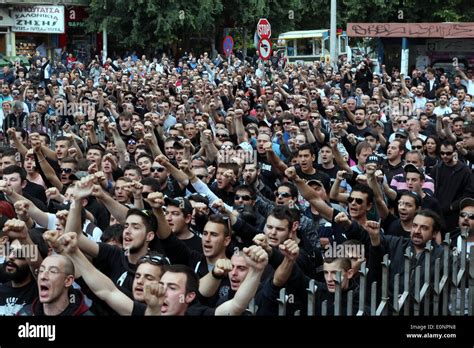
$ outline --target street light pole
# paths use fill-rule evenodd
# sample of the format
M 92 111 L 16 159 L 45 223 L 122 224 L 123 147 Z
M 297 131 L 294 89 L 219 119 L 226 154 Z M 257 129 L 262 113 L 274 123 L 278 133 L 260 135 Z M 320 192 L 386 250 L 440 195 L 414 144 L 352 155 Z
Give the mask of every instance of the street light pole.
M 331 65 L 334 69 L 337 65 L 337 50 L 336 23 L 337 0 L 331 0 L 330 17 L 330 59 Z
M 107 33 L 106 22 L 104 19 L 103 24 L 103 30 L 102 34 L 103 44 L 102 55 L 103 59 L 102 60 L 104 64 L 105 62 L 108 54 L 107 51 L 108 46 L 107 37 Z M 107 0 L 105 0 L 104 3 L 104 10 L 108 9 L 107 8 Z

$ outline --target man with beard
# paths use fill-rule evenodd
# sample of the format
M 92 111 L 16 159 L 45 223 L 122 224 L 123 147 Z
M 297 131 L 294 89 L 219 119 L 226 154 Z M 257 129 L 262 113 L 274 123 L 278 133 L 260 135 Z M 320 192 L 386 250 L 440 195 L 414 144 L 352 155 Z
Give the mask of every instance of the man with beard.
M 458 250 L 462 250 L 462 239 L 460 235 L 462 232 L 466 231 L 468 232 L 467 239 L 467 252 L 470 253 L 470 249 L 474 244 L 474 198 L 464 198 L 460 203 L 460 210 L 458 222 L 458 228 L 451 236 L 452 243 Z
M 433 113 L 437 115 L 447 116 L 451 114 L 452 113 L 452 109 L 448 106 L 448 97 L 446 93 L 442 93 L 439 98 L 439 105 L 435 107 Z
M 34 299 L 38 296 L 38 288 L 31 270 L 35 268 L 47 254 L 47 247 L 40 234 L 35 231 L 28 233 L 26 226 L 22 221 L 13 219 L 6 222 L 3 231 L 6 235 L 4 237 L 12 236 L 17 238 L 15 239 L 11 238 L 7 248 L 8 251 L 1 269 L 8 281 L 0 285 L 0 316 L 15 316 L 25 306 L 32 303 Z
M 249 185 L 267 199 L 272 201 L 275 200 L 275 196 L 273 192 L 269 187 L 265 185 L 260 176 L 261 170 L 256 163 L 252 162 L 253 163 L 248 163 L 244 164 L 244 167 L 242 173 L 242 177 L 244 184 Z
M 430 257 L 429 261 L 431 265 L 430 269 L 434 269 L 436 259 L 443 259 L 443 247 L 434 242 L 441 234 L 441 219 L 437 214 L 429 210 L 422 210 L 415 215 L 410 233 L 410 238 L 395 236 L 388 236 L 380 233 L 380 223 L 373 221 L 368 221 L 362 229 L 354 229 L 355 233 L 349 233 L 348 237 L 361 240 L 366 239 L 370 239 L 370 251 L 369 266 L 375 277 L 377 284 L 381 284 L 382 266 L 383 255 L 388 254 L 390 262 L 389 269 L 389 296 L 393 296 L 395 275 L 398 274 L 400 279 L 404 279 L 405 265 L 405 252 L 408 247 L 415 255 L 411 263 L 409 271 L 411 275 L 416 269 L 420 269 L 420 279 L 425 279 L 425 258 Z M 415 296 L 415 281 L 414 277 L 410 277 L 409 289 L 404 289 L 410 291 L 410 296 Z M 432 241 L 432 249 L 430 253 L 424 253 L 428 241 Z M 421 306 L 419 315 L 430 315 L 430 313 L 423 313 L 423 306 Z M 429 282 L 432 283 L 434 273 L 432 273 Z M 440 263 L 441 268 L 440 272 L 443 273 L 442 261 Z M 413 315 L 413 306 L 410 310 L 410 315 Z

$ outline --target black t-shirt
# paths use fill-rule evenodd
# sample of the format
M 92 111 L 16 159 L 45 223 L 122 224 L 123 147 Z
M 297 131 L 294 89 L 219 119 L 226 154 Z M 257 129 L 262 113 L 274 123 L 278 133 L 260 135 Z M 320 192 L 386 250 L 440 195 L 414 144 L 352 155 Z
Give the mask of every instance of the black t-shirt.
M 133 282 L 136 270 L 136 265 L 129 263 L 128 259 L 123 250 L 114 246 L 103 243 L 99 243 L 99 252 L 97 257 L 93 260 L 95 266 L 112 280 L 122 292 L 126 294 L 128 297 L 133 298 L 132 293 Z
M 203 253 L 202 244 L 202 240 L 198 235 L 194 234 L 193 233 L 193 237 L 185 240 L 181 240 L 188 248 L 194 250 L 198 252 Z
M 382 226 L 384 230 L 384 234 L 387 235 L 398 236 L 408 238 L 410 237 L 410 231 L 407 231 L 403 229 L 400 218 L 399 218 L 392 214 L 389 214 L 386 219 L 382 222 Z
M 439 215 L 442 216 L 442 211 L 438 200 L 435 198 L 427 194 L 426 194 L 424 198 L 422 200 L 422 209 L 429 209 L 435 212 Z
M 5 284 L 0 285 L 0 316 L 15 316 L 23 307 L 32 303 L 34 299 L 38 297 L 38 288 L 36 282 L 33 280 L 26 285 L 22 287 L 18 288 L 13 288 L 11 282 L 3 283 Z
M 359 137 L 364 137 L 364 135 L 365 133 L 370 131 L 371 130 L 370 127 L 366 127 L 362 129 L 359 129 L 355 126 L 351 124 L 348 126 L 347 132 L 350 133 L 354 134 Z
M 298 176 L 306 181 L 313 180 L 313 179 L 321 181 L 327 193 L 331 192 L 330 191 L 331 185 L 331 180 L 328 174 L 318 170 L 316 170 L 314 174 L 309 174 L 303 173 L 300 166 L 296 164 L 295 168 Z

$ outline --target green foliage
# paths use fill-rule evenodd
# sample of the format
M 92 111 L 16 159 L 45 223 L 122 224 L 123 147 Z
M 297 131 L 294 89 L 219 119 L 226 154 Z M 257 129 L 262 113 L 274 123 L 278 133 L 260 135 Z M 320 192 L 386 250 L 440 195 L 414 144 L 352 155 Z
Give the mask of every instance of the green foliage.
M 278 33 L 293 30 L 329 28 L 330 0 L 159 0 L 91 0 L 89 12 L 90 16 L 86 22 L 89 32 L 100 31 L 105 25 L 112 40 L 121 48 L 155 49 L 175 42 L 179 39 L 194 37 L 213 38 L 220 39 L 224 27 L 246 29 L 249 37 L 253 37 L 258 19 L 262 17 L 267 17 L 272 25 L 273 37 L 277 37 Z M 347 22 L 439 22 L 474 21 L 474 8 L 471 4 L 471 0 L 344 0 L 338 0 L 338 26 L 345 28 Z M 401 10 L 404 18 L 399 18 Z

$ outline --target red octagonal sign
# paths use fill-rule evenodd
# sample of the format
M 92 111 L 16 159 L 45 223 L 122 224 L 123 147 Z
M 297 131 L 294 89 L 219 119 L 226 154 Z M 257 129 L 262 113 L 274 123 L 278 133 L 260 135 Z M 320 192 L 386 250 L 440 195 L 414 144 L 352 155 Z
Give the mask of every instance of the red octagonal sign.
M 269 22 L 266 18 L 261 18 L 258 23 L 257 28 L 257 33 L 260 38 L 270 38 L 271 34 L 271 26 Z

